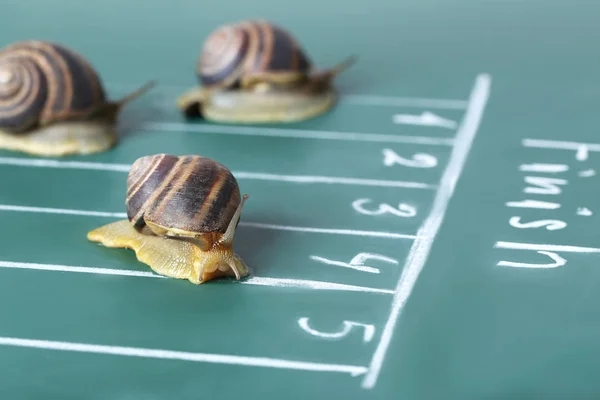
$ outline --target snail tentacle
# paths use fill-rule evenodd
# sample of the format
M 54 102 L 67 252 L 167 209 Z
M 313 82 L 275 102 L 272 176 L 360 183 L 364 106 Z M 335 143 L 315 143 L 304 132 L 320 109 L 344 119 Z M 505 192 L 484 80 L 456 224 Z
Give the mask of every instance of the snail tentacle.
M 231 247 L 233 244 L 235 232 L 241 216 L 241 213 L 245 203 L 250 196 L 248 194 L 244 194 L 233 216 L 230 221 L 226 231 L 225 232 L 218 242 L 221 245 L 227 246 Z
M 118 115 L 126 105 L 134 101 L 150 90 L 156 85 L 156 81 L 150 81 L 130 93 L 115 101 L 109 101 L 99 104 L 97 108 L 93 109 L 88 113 L 86 115 L 75 118 L 81 120 L 90 120 L 97 119 L 104 120 L 115 123 Z

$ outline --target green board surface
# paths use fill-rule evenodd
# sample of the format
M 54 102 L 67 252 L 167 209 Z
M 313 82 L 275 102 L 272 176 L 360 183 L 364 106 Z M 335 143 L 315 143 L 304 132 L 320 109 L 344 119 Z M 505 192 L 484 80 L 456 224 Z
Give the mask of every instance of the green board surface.
M 80 51 L 95 65 L 113 99 L 155 78 L 159 86 L 126 109 L 120 121 L 123 133 L 119 145 L 107 153 L 50 160 L 3 151 L 0 159 L 0 397 L 8 399 L 197 399 L 201 398 L 324 399 L 594 399 L 600 396 L 597 372 L 600 367 L 600 278 L 597 221 L 600 82 L 597 40 L 600 34 L 600 4 L 592 1 L 365 1 L 159 1 L 47 2 L 26 0 L 2 3 L 1 44 L 32 38 L 58 41 Z M 249 197 L 234 246 L 254 271 L 247 282 L 219 281 L 199 286 L 173 279 L 159 279 L 128 250 L 107 249 L 86 240 L 87 231 L 122 217 L 128 165 L 142 155 L 161 153 L 206 155 L 228 165 Z M 360 61 L 336 80 L 342 98 L 333 112 L 303 123 L 265 126 L 232 126 L 184 121 L 175 109 L 176 96 L 197 83 L 192 71 L 205 35 L 222 23 L 257 17 L 271 19 L 292 31 L 318 66 L 330 66 L 355 53 Z

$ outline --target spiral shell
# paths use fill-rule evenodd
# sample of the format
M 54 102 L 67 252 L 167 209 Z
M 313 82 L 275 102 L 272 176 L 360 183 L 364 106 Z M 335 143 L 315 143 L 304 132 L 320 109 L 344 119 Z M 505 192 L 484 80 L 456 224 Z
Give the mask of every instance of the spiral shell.
M 172 236 L 199 237 L 207 233 L 225 233 L 240 203 L 241 199 L 238 183 L 230 171 L 223 165 L 209 158 L 193 155 L 180 157 L 166 154 L 159 154 L 140 158 L 133 163 L 127 181 L 126 209 L 129 220 L 139 232 L 146 225 L 156 233 L 162 233 Z
M 231 87 L 237 85 L 244 76 L 261 74 L 296 73 L 300 76 L 307 74 L 311 67 L 311 62 L 298 43 L 286 30 L 269 22 L 261 21 L 245 21 L 237 23 L 227 24 L 217 28 L 205 40 L 196 69 L 199 80 L 206 88 L 221 87 Z
M 98 75 L 90 64 L 79 54 L 59 44 L 40 41 L 21 41 L 0 49 L 0 129 L 13 133 L 26 131 L 36 126 L 42 126 L 58 121 L 82 117 L 106 101 L 106 96 Z

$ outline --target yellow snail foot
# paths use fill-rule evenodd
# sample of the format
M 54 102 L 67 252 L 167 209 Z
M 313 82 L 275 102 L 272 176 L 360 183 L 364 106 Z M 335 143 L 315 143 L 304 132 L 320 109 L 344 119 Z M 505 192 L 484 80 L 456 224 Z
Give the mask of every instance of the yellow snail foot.
M 148 265 L 152 270 L 161 275 L 179 279 L 186 279 L 195 284 L 199 284 L 222 277 L 234 277 L 239 280 L 249 275 L 249 270 L 244 261 L 229 248 L 220 247 L 203 252 L 196 244 L 186 240 L 157 236 L 136 231 L 128 220 L 122 220 L 105 225 L 89 232 L 87 236 L 90 241 L 98 242 L 107 247 L 116 248 L 127 248 L 135 251 L 138 260 Z
M 180 99 L 180 107 L 188 117 L 198 116 L 213 121 L 223 123 L 285 123 L 298 122 L 318 116 L 330 110 L 336 102 L 336 94 L 333 88 L 329 87 L 317 92 L 310 91 L 300 87 L 277 91 L 267 89 L 261 90 L 260 86 L 251 91 L 237 90 L 214 90 L 209 93 L 199 89 L 184 94 Z
M 0 129 L 0 149 L 23 152 L 33 155 L 48 156 L 64 156 L 74 154 L 91 154 L 105 151 L 114 146 L 117 141 L 117 134 L 112 123 L 101 121 L 75 121 L 71 122 L 63 122 L 36 128 L 27 132 L 19 133 L 11 133 Z

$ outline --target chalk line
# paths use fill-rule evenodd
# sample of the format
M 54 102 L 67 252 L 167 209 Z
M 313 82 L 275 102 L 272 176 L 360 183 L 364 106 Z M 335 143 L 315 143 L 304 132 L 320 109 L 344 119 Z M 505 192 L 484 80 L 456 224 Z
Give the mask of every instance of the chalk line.
M 317 183 L 365 186 L 391 187 L 419 189 L 435 189 L 437 185 L 418 182 L 392 180 L 370 179 L 323 176 L 295 175 L 288 175 L 241 171 L 232 171 L 233 175 L 240 180 L 258 180 L 286 182 L 304 184 L 319 184 Z M 0 157 L 0 165 L 4 165 L 24 167 L 53 168 L 91 170 L 121 172 L 128 173 L 132 164 L 120 164 L 93 162 L 63 161 L 59 160 Z
M 463 110 L 467 107 L 468 101 L 464 100 L 409 97 L 382 96 L 370 95 L 353 95 L 348 94 L 340 96 L 340 101 L 344 103 L 374 106 L 401 107 L 433 108 L 440 109 L 448 109 Z
M 273 128 L 233 125 L 235 126 L 223 125 L 169 122 L 150 122 L 143 125 L 141 129 L 177 132 L 193 132 L 211 134 L 239 135 L 296 138 L 351 141 L 364 142 L 389 143 L 400 143 L 430 145 L 451 146 L 454 144 L 454 139 L 417 136 L 382 134 L 329 131 Z
M 368 287 L 335 283 L 322 281 L 318 281 L 295 279 L 272 278 L 252 277 L 247 280 L 239 283 L 274 287 L 297 288 L 302 288 L 318 290 L 348 291 L 359 292 L 365 292 L 385 294 L 394 294 L 393 290 Z
M 548 149 L 569 150 L 579 151 L 583 148 L 587 151 L 592 151 L 596 152 L 600 151 L 600 144 L 585 143 L 568 141 L 549 140 L 537 139 L 533 139 L 527 138 L 523 139 L 522 143 L 524 147 L 544 148 Z
M 307 233 L 317 233 L 343 235 L 373 237 L 396 239 L 415 239 L 417 235 L 388 232 L 341 229 L 318 228 L 280 225 L 241 221 L 238 226 L 261 229 L 288 231 Z M 39 213 L 86 216 L 92 216 L 123 219 L 128 217 L 126 213 L 79 210 L 41 207 L 24 206 L 0 204 L 0 211 L 5 211 L 35 213 Z
M 369 179 L 339 177 L 317 176 L 285 175 L 278 175 L 274 174 L 233 171 L 233 175 L 238 179 L 277 181 L 299 183 L 314 183 L 337 184 L 348 185 L 367 186 L 390 187 L 419 189 L 434 189 L 438 186 L 419 182 Z
M 569 245 L 558 245 L 540 244 L 524 243 L 514 242 L 498 241 L 494 247 L 497 248 L 517 250 L 528 250 L 539 251 L 560 252 L 585 253 L 600 253 L 600 248 L 586 247 L 575 246 Z
M 396 287 L 388 319 L 386 323 L 362 384 L 362 388 L 373 388 L 376 383 L 402 309 L 408 299 L 427 260 L 433 241 L 439 230 L 443 221 L 447 207 L 453 195 L 456 184 L 461 174 L 480 124 L 489 95 L 491 83 L 491 76 L 487 74 L 479 74 L 471 93 L 468 107 L 457 133 L 456 144 L 453 149 L 447 166 L 441 179 L 440 187 L 437 192 L 431 212 L 420 229 L 416 239 L 411 248 L 401 275 Z
M 0 261 L 0 268 L 13 269 L 19 269 L 38 270 L 59 272 L 82 273 L 104 275 L 126 276 L 133 277 L 166 278 L 152 272 L 144 271 L 126 270 L 96 267 L 74 266 L 61 265 L 51 264 L 31 263 L 18 262 Z
M 393 290 L 375 288 L 353 285 L 341 284 L 332 282 L 297 279 L 281 278 L 259 277 L 252 276 L 242 281 L 232 281 L 232 283 L 238 284 L 262 286 L 319 290 L 342 291 L 388 294 L 393 294 Z M 172 279 L 167 277 L 159 275 L 149 271 L 142 271 L 92 267 L 49 264 L 17 262 L 0 261 L 0 268 L 13 269 L 43 270 L 45 271 L 94 274 L 136 277 L 144 277 L 164 279 Z
M 450 109 L 462 110 L 467 107 L 468 101 L 457 99 L 447 99 L 433 98 L 411 97 L 389 96 L 362 94 L 347 94 L 341 93 L 338 100 L 341 103 L 368 106 L 395 107 L 410 107 L 427 108 Z M 178 94 L 190 89 L 191 86 L 161 85 L 156 88 L 168 91 L 173 96 L 177 96 Z M 129 91 L 137 89 L 138 86 L 114 82 L 105 84 L 108 88 Z
M 37 340 L 9 337 L 0 337 L 0 345 L 18 347 L 34 348 L 39 349 L 113 355 L 159 359 L 235 365 L 298 370 L 321 372 L 330 372 L 347 373 L 353 376 L 358 376 L 366 372 L 366 368 L 361 366 L 305 362 L 263 357 L 253 357 L 219 354 L 188 352 L 157 349 L 91 344 L 59 341 Z
M 70 169 L 93 170 L 106 171 L 123 172 L 128 173 L 132 164 L 103 163 L 97 162 L 68 161 L 48 159 L 20 158 L 10 157 L 0 157 L 0 165 L 16 166 L 21 167 L 53 168 L 62 169 Z
M 417 235 L 394 233 L 390 232 L 370 231 L 359 230 L 339 229 L 317 228 L 292 226 L 288 226 L 268 224 L 248 222 L 240 222 L 239 225 L 254 228 L 278 230 L 311 233 L 317 233 L 332 234 L 356 236 L 365 236 L 386 238 L 399 239 L 416 239 Z
M 90 216 L 94 216 L 112 218 L 127 218 L 127 214 L 125 213 L 106 212 L 81 210 L 38 207 L 24 206 L 0 204 L 0 211 L 9 211 L 20 212 L 37 213 L 58 214 L 69 215 Z

